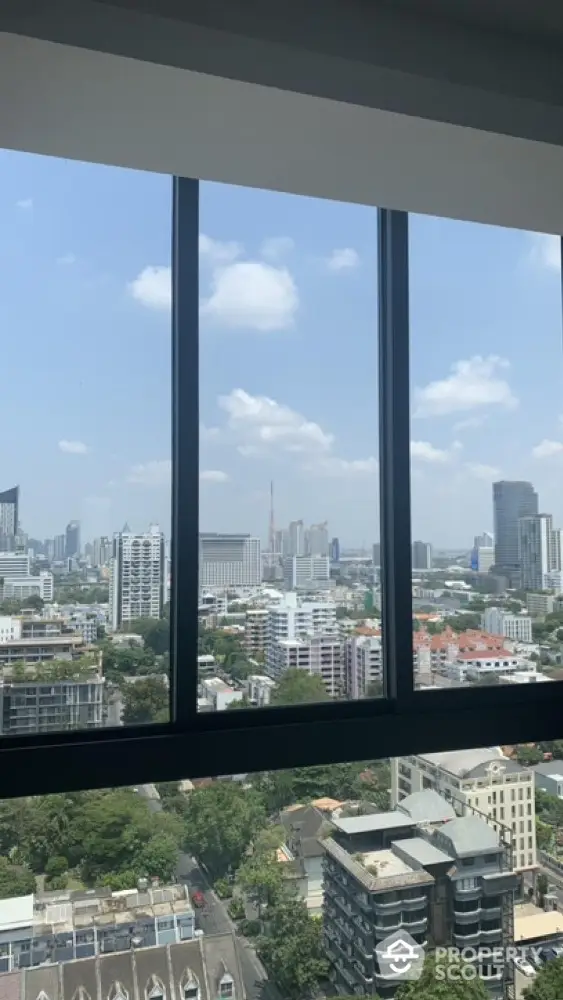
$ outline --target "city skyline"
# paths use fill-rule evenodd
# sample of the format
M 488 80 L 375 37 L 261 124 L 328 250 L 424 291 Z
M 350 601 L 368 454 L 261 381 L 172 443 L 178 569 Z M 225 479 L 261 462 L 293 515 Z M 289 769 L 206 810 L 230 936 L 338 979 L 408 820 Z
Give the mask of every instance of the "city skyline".
M 21 525 L 37 538 L 53 537 L 71 517 L 80 520 L 84 539 L 113 533 L 127 520 L 136 532 L 154 521 L 170 532 L 170 293 L 171 181 L 167 177 L 3 151 L 0 157 L 4 229 L 0 241 L 6 285 L 0 312 L 6 337 L 6 370 L 25 370 L 25 415 L 15 436 L 8 432 L 7 415 L 22 406 L 21 383 L 16 379 L 4 387 L 3 482 L 21 484 Z M 376 284 L 377 215 L 371 208 L 205 183 L 201 185 L 201 530 L 242 531 L 268 540 L 270 483 L 275 479 L 277 523 L 327 521 L 344 547 L 370 546 L 378 538 Z M 563 500 L 558 489 L 563 453 L 559 400 L 561 353 L 560 269 L 557 238 L 414 215 L 411 219 L 412 460 L 413 538 L 430 539 L 436 548 L 465 548 L 477 531 L 492 528 L 491 482 L 499 478 L 532 480 L 555 521 L 563 524 Z

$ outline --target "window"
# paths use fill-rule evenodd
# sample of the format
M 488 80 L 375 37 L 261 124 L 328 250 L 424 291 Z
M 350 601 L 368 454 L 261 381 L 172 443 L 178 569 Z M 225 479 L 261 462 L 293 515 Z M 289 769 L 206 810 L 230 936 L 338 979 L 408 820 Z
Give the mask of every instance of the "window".
M 219 995 L 222 1000 L 230 1000 L 234 995 L 234 988 L 232 980 L 224 980 L 220 983 L 219 990 Z

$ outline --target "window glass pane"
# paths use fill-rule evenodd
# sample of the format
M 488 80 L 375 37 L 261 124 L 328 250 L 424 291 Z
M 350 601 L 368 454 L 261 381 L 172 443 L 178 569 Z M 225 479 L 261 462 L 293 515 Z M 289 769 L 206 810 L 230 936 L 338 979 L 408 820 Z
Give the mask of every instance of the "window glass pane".
M 199 707 L 201 711 L 334 699 L 374 697 L 382 694 L 378 537 L 377 322 L 376 293 L 377 216 L 372 208 L 203 183 L 200 196 L 200 343 L 201 347 Z
M 0 246 L 4 277 L 0 308 L 0 324 L 3 331 L 1 413 L 3 426 L 0 495 L 0 667 L 3 687 L 0 734 L 7 736 L 155 721 L 168 719 L 168 618 L 170 503 L 170 392 L 171 372 L 170 295 L 171 181 L 168 177 L 25 154 L 1 152 L 0 167 L 4 205 Z
M 439 219 L 413 216 L 410 223 L 410 277 L 412 420 L 411 424 L 414 660 L 415 685 L 426 690 L 452 686 L 538 683 L 553 679 L 560 664 L 563 635 L 562 550 L 563 507 L 560 489 L 563 455 L 560 391 L 562 366 L 561 279 L 560 240 L 556 237 Z
M 550 977 L 544 970 L 562 949 L 560 876 L 563 868 L 559 845 L 563 817 L 558 784 L 563 742 L 483 748 L 237 776 L 0 802 L 0 888 L 1 972 L 26 973 L 26 985 L 48 994 L 56 962 L 66 994 L 96 997 L 95 983 L 107 982 L 107 996 L 183 996 L 184 1000 L 198 1000 L 204 983 L 214 983 L 214 997 L 252 997 L 271 992 L 281 996 L 394 995 L 384 953 L 389 944 L 408 933 L 424 963 L 422 986 L 445 981 L 435 967 L 465 967 L 464 979 L 482 978 L 496 997 L 514 983 L 519 994 L 537 976 L 539 985 Z M 518 819 L 502 821 L 493 801 L 520 789 L 531 793 L 530 831 L 522 838 Z

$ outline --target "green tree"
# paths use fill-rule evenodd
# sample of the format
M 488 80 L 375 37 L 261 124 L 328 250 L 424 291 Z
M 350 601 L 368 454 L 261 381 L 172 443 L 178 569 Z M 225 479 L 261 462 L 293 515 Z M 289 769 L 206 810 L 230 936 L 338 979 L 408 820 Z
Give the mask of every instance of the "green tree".
M 563 996 L 563 958 L 557 958 L 544 964 L 531 984 L 523 990 L 523 997 L 527 1000 L 560 1000 Z
M 437 963 L 431 955 L 426 959 L 421 977 L 417 980 L 402 983 L 395 994 L 395 1000 L 490 1000 L 490 995 L 483 981 L 477 976 L 471 979 L 465 979 L 461 978 L 464 963 L 455 962 L 447 963 Z M 456 975 L 459 979 L 448 978 L 448 967 Z
M 138 634 L 143 637 L 145 645 L 157 655 L 168 653 L 170 648 L 170 622 L 166 619 L 141 618 L 128 623 L 126 631 Z
M 0 856 L 0 898 L 6 898 L 30 894 L 35 892 L 36 887 L 35 878 L 30 868 L 24 865 L 13 864 L 10 859 L 4 856 Z
M 148 723 L 166 722 L 169 718 L 169 694 L 168 687 L 162 678 L 158 676 L 150 676 L 123 685 L 122 690 L 124 705 L 122 720 L 125 725 Z
M 174 836 L 161 832 L 149 839 L 141 851 L 138 860 L 138 867 L 149 877 L 157 877 L 163 882 L 169 882 L 173 881 L 178 860 L 178 843 Z
M 285 878 L 283 872 L 283 866 L 277 859 L 274 852 L 255 851 L 242 865 L 238 870 L 236 876 L 236 883 L 256 908 L 259 918 L 261 918 L 265 907 L 270 908 L 278 902 L 284 888 Z
M 311 702 L 328 701 L 329 697 L 324 683 L 319 675 L 310 674 L 303 670 L 291 668 L 284 673 L 277 687 L 273 692 L 271 700 L 272 704 L 280 705 L 297 704 Z
M 244 680 L 251 674 L 256 672 L 256 667 L 251 664 L 247 661 L 243 659 L 236 659 L 236 660 L 225 665 L 225 669 L 231 679 L 238 681 Z
M 111 642 L 103 642 L 102 647 L 102 660 L 104 675 L 110 680 L 118 682 L 125 676 L 132 676 L 147 675 L 156 671 L 163 672 L 161 666 L 157 664 L 156 658 L 153 651 L 137 645 L 125 646 L 117 645 Z
M 41 611 L 43 609 L 44 603 L 43 599 L 38 595 L 32 595 L 24 599 L 22 603 L 22 608 L 29 608 L 37 611 Z
M 548 879 L 544 872 L 537 875 L 536 883 L 537 901 L 538 906 L 543 908 L 544 902 L 544 898 L 548 891 Z
M 534 746 L 518 745 L 516 757 L 519 764 L 526 766 L 532 766 L 539 763 L 543 760 L 543 752 Z
M 366 692 L 366 697 L 371 698 L 377 698 L 383 696 L 383 686 L 381 681 L 371 681 L 368 685 Z
M 254 789 L 243 789 L 236 782 L 219 780 L 206 787 L 196 789 L 190 793 L 184 819 L 184 848 L 196 856 L 210 871 L 214 879 L 235 871 L 240 865 L 250 843 L 267 821 L 262 796 Z
M 258 952 L 271 977 L 275 982 L 283 996 L 292 1000 L 302 1000 L 317 993 L 320 982 L 328 975 L 328 964 L 324 954 L 322 943 L 322 922 L 310 916 L 303 900 L 287 896 L 280 901 L 269 915 L 267 936 L 261 937 L 258 943 Z
M 554 838 L 554 831 L 552 827 L 537 817 L 536 818 L 536 836 L 537 846 L 540 850 L 549 851 L 552 845 Z
M 227 706 L 227 710 L 232 710 L 255 707 L 253 703 L 245 693 L 240 700 L 231 701 Z

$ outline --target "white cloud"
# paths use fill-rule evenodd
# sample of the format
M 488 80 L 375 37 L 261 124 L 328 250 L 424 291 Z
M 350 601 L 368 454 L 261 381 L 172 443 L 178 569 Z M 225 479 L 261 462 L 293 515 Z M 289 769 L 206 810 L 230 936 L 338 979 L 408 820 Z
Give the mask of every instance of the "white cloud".
M 74 253 L 68 253 L 57 258 L 56 263 L 60 265 L 71 265 L 75 263 L 77 258 Z
M 263 241 L 260 250 L 260 255 L 270 260 L 277 261 L 288 253 L 292 251 L 295 245 L 293 239 L 282 236 L 269 238 Z
M 157 310 L 169 311 L 171 307 L 172 294 L 171 275 L 171 270 L 170 266 L 154 265 L 147 265 L 135 279 L 128 284 L 128 290 L 132 297 L 144 306 Z
M 227 396 L 219 397 L 219 406 L 228 414 L 228 427 L 242 439 L 238 450 L 245 455 L 256 454 L 257 452 L 273 448 L 291 452 L 327 452 L 331 447 L 334 440 L 333 435 L 324 431 L 317 423 L 307 420 L 304 416 L 288 407 L 266 396 L 253 396 L 241 389 L 235 389 Z
M 218 470 L 204 470 L 200 472 L 200 481 L 218 483 L 224 483 L 228 481 L 230 477 L 225 472 Z
M 553 440 L 545 439 L 532 449 L 533 458 L 548 458 L 563 452 L 563 442 Z
M 242 255 L 244 247 L 239 243 L 234 241 L 222 242 L 214 239 L 204 234 L 200 234 L 199 239 L 199 251 L 200 255 L 208 260 L 213 265 L 226 264 L 232 262 Z
M 200 441 L 203 442 L 209 443 L 217 441 L 221 435 L 221 430 L 217 427 L 208 427 L 202 423 L 200 425 Z
M 531 245 L 528 256 L 529 261 L 533 266 L 548 270 L 561 272 L 561 241 L 560 236 L 537 233 L 530 234 L 531 240 Z
M 457 422 L 453 426 L 454 433 L 458 433 L 464 430 L 473 429 L 480 427 L 487 421 L 487 416 L 485 415 L 471 417 Z
M 347 247 L 333 250 L 326 263 L 329 270 L 335 272 L 346 270 L 353 269 L 359 266 L 360 260 L 358 253 L 355 249 Z
M 16 207 L 22 210 L 27 211 L 32 210 L 33 206 L 33 199 L 30 197 L 16 201 Z
M 501 474 L 501 470 L 495 467 L 486 464 L 476 463 L 466 463 L 465 467 L 472 476 L 480 480 L 491 481 L 498 478 Z
M 444 463 L 449 461 L 451 456 L 449 452 L 445 450 L 438 449 L 428 442 L 424 441 L 411 441 L 410 446 L 410 450 L 411 458 L 429 463 Z
M 323 456 L 314 464 L 310 464 L 306 466 L 306 470 L 313 473 L 332 478 L 353 478 L 373 475 L 377 473 L 379 467 L 377 459 L 372 456 L 366 459 L 347 460 L 334 456 Z
M 477 355 L 469 359 L 459 361 L 451 366 L 450 373 L 446 378 L 430 382 L 426 387 L 415 389 L 415 417 L 439 416 L 466 411 L 485 406 L 499 406 L 506 409 L 512 409 L 518 405 L 518 400 L 513 394 L 507 381 L 499 373 L 510 366 L 507 360 L 492 355 L 486 358 Z
M 246 327 L 264 332 L 285 329 L 292 325 L 299 303 L 298 291 L 292 276 L 287 268 L 277 267 L 258 261 L 239 261 L 217 269 L 213 273 L 211 294 L 201 305 L 201 314 L 224 326 L 235 328 Z
M 69 454 L 81 455 L 86 454 L 89 450 L 87 445 L 83 442 L 75 440 L 69 440 L 63 439 L 58 442 L 58 447 L 61 452 Z
M 150 487 L 154 487 L 169 486 L 171 478 L 171 460 L 152 460 L 145 463 L 137 464 L 130 469 L 127 478 L 128 482 Z

